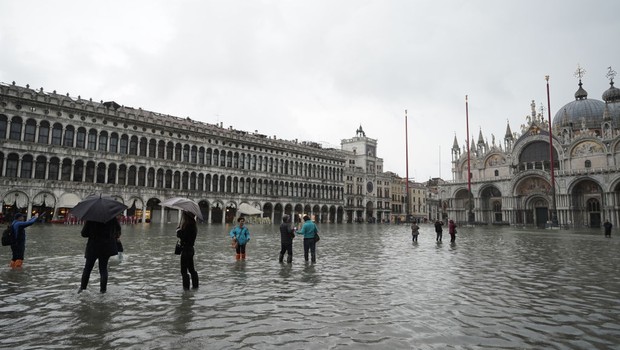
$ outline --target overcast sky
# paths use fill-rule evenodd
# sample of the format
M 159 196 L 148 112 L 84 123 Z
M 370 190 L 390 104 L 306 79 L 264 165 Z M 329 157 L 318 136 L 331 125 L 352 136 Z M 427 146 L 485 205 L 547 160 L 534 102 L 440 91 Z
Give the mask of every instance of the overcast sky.
M 384 169 L 405 176 L 405 108 L 408 112 L 409 158 L 409 177 L 421 182 L 438 176 L 451 181 L 451 148 L 455 134 L 461 147 L 466 141 L 465 95 L 469 95 L 469 131 L 477 140 L 480 129 L 491 144 L 491 134 L 501 144 L 508 120 L 513 131 L 519 131 L 530 111 L 531 100 L 547 108 L 545 75 L 550 75 L 551 115 L 574 98 L 578 82 L 574 75 L 578 64 L 587 71 L 582 81 L 590 98 L 598 99 L 609 86 L 608 67 L 620 72 L 620 1 L 525 0 L 505 1 L 324 0 L 252 1 L 19 1 L 0 1 L 0 82 L 17 84 L 100 101 L 115 101 L 122 105 L 203 121 L 283 138 L 320 142 L 340 148 L 340 140 L 353 137 L 360 124 L 368 137 L 378 140 L 378 156 L 384 159 Z

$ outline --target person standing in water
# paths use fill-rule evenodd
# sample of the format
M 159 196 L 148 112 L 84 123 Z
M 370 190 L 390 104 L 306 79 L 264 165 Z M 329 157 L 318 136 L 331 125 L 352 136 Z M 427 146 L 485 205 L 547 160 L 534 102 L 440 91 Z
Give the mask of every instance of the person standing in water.
M 250 234 L 248 229 L 245 225 L 245 218 L 239 217 L 237 220 L 239 225 L 232 229 L 229 234 L 232 239 L 237 243 L 236 248 L 236 260 L 246 260 L 246 245 L 250 238 Z
M 292 253 L 293 239 L 295 235 L 295 228 L 291 227 L 290 222 L 291 220 L 289 215 L 284 215 L 282 224 L 280 225 L 281 241 L 281 248 L 279 256 L 279 262 L 283 263 L 284 254 L 287 253 L 287 263 L 292 263 Z
M 318 231 L 316 224 L 312 221 L 308 215 L 303 216 L 304 223 L 301 229 L 295 232 L 304 236 L 304 258 L 307 263 L 308 259 L 308 253 L 310 250 L 311 258 L 311 262 L 314 263 L 316 262 L 316 241 L 315 236 Z
M 449 233 L 451 237 L 451 241 L 449 242 L 453 243 L 455 242 L 457 230 L 456 232 L 456 225 L 453 220 L 449 220 L 448 229 L 449 229 Z
M 419 233 L 419 227 L 416 222 L 414 220 L 411 226 L 412 240 L 413 242 L 417 242 Z
M 442 230 L 443 222 L 437 220 L 434 225 L 435 225 L 436 236 L 436 240 L 437 242 L 441 242 L 442 240 Z
M 105 294 L 107 290 L 108 274 L 108 262 L 110 257 L 118 254 L 118 249 L 116 240 L 117 234 L 120 235 L 121 227 L 116 217 L 104 223 L 90 221 L 86 221 L 81 232 L 82 237 L 88 238 L 85 253 L 86 260 L 81 279 L 81 285 L 78 294 L 87 288 L 91 272 L 97 259 L 100 276 L 100 292 Z
M 25 228 L 35 223 L 38 218 L 38 214 L 35 214 L 30 220 L 26 221 L 26 215 L 19 213 L 17 213 L 14 218 L 14 220 L 11 225 L 12 226 L 13 242 L 11 245 L 12 254 L 12 258 L 10 264 L 10 268 L 22 268 L 25 253 L 26 235 Z
M 194 246 L 197 235 L 197 226 L 196 221 L 193 215 L 187 211 L 183 211 L 180 224 L 176 231 L 176 234 L 180 241 L 182 248 L 180 259 L 181 272 L 183 289 L 188 291 L 190 287 L 190 276 L 191 278 L 191 284 L 193 289 L 197 289 L 199 286 L 199 278 L 194 263 L 194 255 L 195 253 Z
M 611 232 L 613 225 L 608 221 L 610 220 L 606 220 L 603 225 L 604 229 L 605 237 L 611 238 Z

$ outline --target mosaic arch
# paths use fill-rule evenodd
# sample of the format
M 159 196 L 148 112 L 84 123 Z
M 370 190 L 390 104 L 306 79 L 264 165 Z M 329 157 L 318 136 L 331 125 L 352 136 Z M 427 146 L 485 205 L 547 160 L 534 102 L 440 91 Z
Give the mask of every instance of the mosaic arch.
M 589 178 L 585 178 L 575 181 L 569 188 L 570 200 L 570 204 L 572 220 L 576 227 L 601 227 L 602 217 L 602 210 L 605 204 L 603 194 L 603 190 L 599 183 Z

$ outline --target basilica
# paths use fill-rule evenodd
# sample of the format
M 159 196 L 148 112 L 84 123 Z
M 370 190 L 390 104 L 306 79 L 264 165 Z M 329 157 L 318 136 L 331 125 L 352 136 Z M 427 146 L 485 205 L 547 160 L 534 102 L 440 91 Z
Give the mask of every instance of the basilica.
M 599 227 L 606 220 L 617 226 L 620 222 L 618 211 L 620 207 L 620 90 L 614 86 L 615 72 L 609 67 L 609 89 L 601 92 L 602 100 L 590 98 L 582 81 L 583 72 L 580 68 L 576 74 L 579 79 L 574 98 L 556 111 L 549 126 L 549 116 L 537 112 L 535 104 L 531 102 L 531 111 L 518 131 L 513 133 L 508 123 L 503 140 L 497 144 L 494 136 L 490 142 L 480 133 L 477 139 L 461 148 L 455 136 L 452 148 L 452 171 L 453 179 L 442 186 L 439 194 L 443 216 L 462 223 L 495 224 L 547 227 Z

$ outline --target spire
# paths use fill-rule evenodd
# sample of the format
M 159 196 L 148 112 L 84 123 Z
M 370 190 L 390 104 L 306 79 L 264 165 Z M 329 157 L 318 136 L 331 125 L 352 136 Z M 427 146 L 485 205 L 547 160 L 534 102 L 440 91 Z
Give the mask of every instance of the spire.
M 479 133 L 479 137 L 477 142 L 479 146 L 480 145 L 484 145 L 484 140 L 481 129 L 480 129 Z
M 512 133 L 508 120 L 507 121 L 507 126 L 505 135 L 505 139 L 509 139 L 512 140 L 513 138 Z
M 452 149 L 454 149 L 452 150 L 458 149 L 460 148 L 458 144 L 457 138 L 455 133 Z

